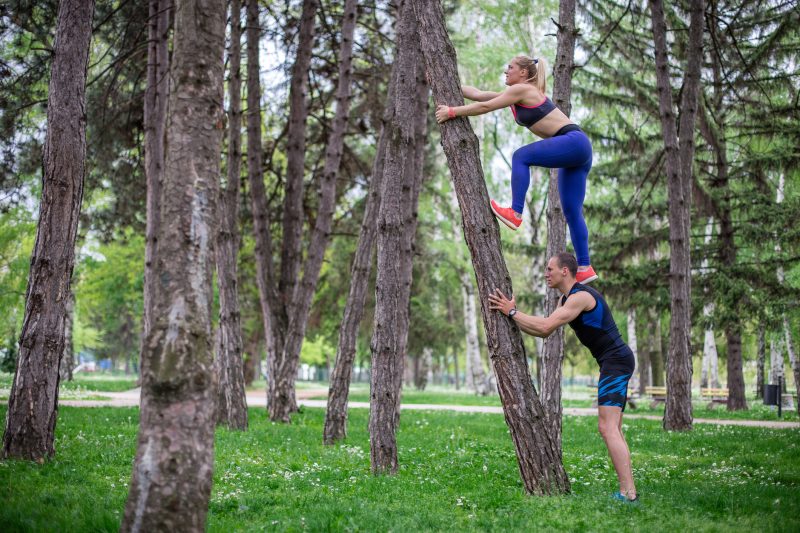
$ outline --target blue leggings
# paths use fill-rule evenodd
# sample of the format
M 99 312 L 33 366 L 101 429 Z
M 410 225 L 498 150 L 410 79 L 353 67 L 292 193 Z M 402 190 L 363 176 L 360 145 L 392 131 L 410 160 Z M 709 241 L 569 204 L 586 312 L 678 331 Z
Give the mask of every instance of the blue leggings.
M 530 182 L 530 165 L 548 168 L 558 168 L 558 188 L 562 207 L 569 229 L 578 264 L 581 266 L 590 265 L 588 238 L 588 231 L 583 215 L 583 205 L 586 189 L 587 177 L 592 165 L 592 149 L 591 142 L 582 130 L 574 130 L 563 134 L 526 145 L 516 150 L 512 158 L 512 209 L 518 213 L 522 213 L 527 192 Z

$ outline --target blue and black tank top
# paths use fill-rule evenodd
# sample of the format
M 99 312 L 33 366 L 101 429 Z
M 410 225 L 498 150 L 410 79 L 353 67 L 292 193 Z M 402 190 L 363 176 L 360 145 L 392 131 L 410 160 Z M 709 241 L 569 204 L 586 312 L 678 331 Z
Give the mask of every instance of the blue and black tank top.
M 584 311 L 573 320 L 569 324 L 582 344 L 587 347 L 598 362 L 613 356 L 623 355 L 628 349 L 620 334 L 609 307 L 601 294 L 593 288 L 575 282 L 568 295 L 564 295 L 561 300 L 562 306 L 566 303 L 569 296 L 578 292 L 583 291 L 590 293 L 596 301 L 594 308 L 588 311 Z
M 539 121 L 555 109 L 556 107 L 549 97 L 545 97 L 540 103 L 534 106 L 527 106 L 515 103 L 510 107 L 514 115 L 516 123 L 524 127 L 529 128 L 534 124 Z

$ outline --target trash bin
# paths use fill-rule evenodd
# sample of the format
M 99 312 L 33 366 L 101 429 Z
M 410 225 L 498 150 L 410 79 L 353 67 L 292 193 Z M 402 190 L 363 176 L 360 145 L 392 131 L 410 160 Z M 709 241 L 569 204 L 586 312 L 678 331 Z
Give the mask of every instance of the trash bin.
M 780 386 L 768 384 L 769 385 L 765 385 L 764 396 L 764 405 L 773 405 L 777 406 L 779 404 L 780 392 Z

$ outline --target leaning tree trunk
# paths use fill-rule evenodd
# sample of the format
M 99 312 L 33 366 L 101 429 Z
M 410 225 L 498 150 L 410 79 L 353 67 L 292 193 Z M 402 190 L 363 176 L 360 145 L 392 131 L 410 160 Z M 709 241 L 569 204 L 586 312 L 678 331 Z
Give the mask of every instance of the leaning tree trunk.
M 314 39 L 316 13 L 319 6 L 319 0 L 304 0 L 299 31 L 299 40 L 296 59 L 292 69 L 289 98 L 290 104 L 287 146 L 287 161 L 285 194 L 283 206 L 283 235 L 278 290 L 280 302 L 277 306 L 273 334 L 275 349 L 270 351 L 270 379 L 268 384 L 267 401 L 270 419 L 274 421 L 290 422 L 290 414 L 297 410 L 295 387 L 296 372 L 299 361 L 287 356 L 285 349 L 288 328 L 296 313 L 295 292 L 297 288 L 301 257 L 303 218 L 303 187 L 306 138 L 306 128 L 308 113 L 308 78 Z M 294 341 L 299 345 L 303 339 L 300 332 L 300 341 Z M 299 359 L 299 346 L 296 351 Z
M 527 492 L 537 494 L 560 494 L 570 491 L 569 482 L 563 466 L 557 441 L 550 434 L 545 413 L 531 380 L 520 331 L 511 319 L 489 309 L 482 296 L 481 309 L 490 355 L 494 368 L 506 419 L 516 450 L 521 476 Z M 483 296 L 499 287 L 505 294 L 513 294 L 510 277 L 502 255 L 499 228 L 489 208 L 489 200 L 482 172 L 477 141 L 467 119 L 463 117 L 446 122 L 441 128 L 442 143 L 462 213 L 462 225 L 475 270 L 479 294 Z M 419 35 L 435 102 L 452 105 L 463 103 L 456 66 L 456 55 L 446 29 L 440 3 L 436 0 L 412 0 L 418 20 Z
M 223 0 L 198 2 L 186 0 L 176 4 L 167 132 L 167 149 L 162 194 L 162 222 L 159 229 L 155 268 L 157 286 L 154 320 L 144 346 L 142 365 L 142 391 L 137 451 L 125 513 L 121 531 L 189 530 L 198 531 L 205 529 L 212 478 L 217 377 L 214 368 L 214 339 L 211 323 L 215 222 L 223 125 L 223 63 L 225 32 L 226 4 Z
M 230 0 L 231 24 L 231 38 L 229 54 L 230 78 L 228 83 L 230 108 L 229 115 L 229 134 L 226 188 L 220 194 L 219 232 L 217 236 L 217 277 L 219 292 L 219 331 L 216 366 L 219 379 L 219 391 L 216 415 L 216 424 L 223 424 L 232 429 L 247 430 L 248 420 L 244 374 L 243 347 L 238 290 L 237 260 L 239 247 L 238 213 L 241 158 L 241 75 L 240 71 L 241 51 L 241 0 Z
M 559 328 L 543 340 L 540 382 L 541 386 L 541 401 L 548 419 L 550 433 L 560 457 L 561 453 L 562 415 L 561 390 L 562 368 L 564 353 L 564 328 Z M 575 26 L 575 0 L 559 0 L 559 19 L 557 35 L 557 53 L 554 68 L 553 101 L 568 117 L 571 112 L 571 86 L 574 57 L 575 40 L 578 32 Z M 545 261 L 566 249 L 566 224 L 558 192 L 558 169 L 551 169 L 548 192 L 547 223 L 548 236 Z M 544 305 L 547 317 L 555 311 L 561 294 L 557 289 L 547 289 Z
M 54 454 L 54 435 L 57 413 L 60 362 L 64 349 L 65 307 L 70 296 L 70 285 L 74 262 L 74 251 L 84 184 L 86 148 L 85 90 L 94 1 L 62 0 L 59 7 L 52 62 L 47 111 L 47 128 L 43 157 L 43 187 L 36 238 L 31 259 L 25 311 L 19 345 L 17 368 L 10 393 L 1 457 L 41 461 Z
M 329 243 L 336 196 L 336 185 L 343 153 L 344 138 L 347 128 L 350 105 L 353 38 L 356 23 L 357 7 L 357 0 L 347 0 L 344 7 L 339 58 L 338 85 L 336 95 L 336 109 L 326 150 L 325 159 L 321 180 L 319 205 L 315 225 L 311 236 L 301 282 L 294 292 L 294 299 L 289 320 L 281 361 L 287 367 L 279 371 L 279 375 L 291 377 L 293 383 L 296 375 L 309 312 L 317 285 L 325 252 Z
M 73 341 L 74 312 L 75 300 L 75 295 L 71 289 L 65 302 L 64 331 L 64 351 L 59 365 L 60 381 L 72 381 L 73 377 L 74 360 Z
M 384 157 L 387 138 L 385 126 L 383 126 L 379 137 L 365 209 L 357 246 L 351 269 L 351 284 L 339 332 L 339 338 L 334 370 L 331 376 L 323 435 L 323 443 L 330 445 L 346 437 L 347 421 L 347 404 L 353 364 L 355 358 L 358 330 L 363 314 L 369 280 L 371 272 L 373 252 L 377 231 L 376 223 L 381 201 L 380 194 L 382 187 Z M 384 115 L 384 122 L 388 120 L 387 113 L 391 113 L 393 99 L 390 84 L 387 111 Z
M 247 0 L 247 156 L 248 176 L 255 245 L 256 277 L 267 358 L 269 364 L 275 360 L 276 350 L 272 324 L 275 322 L 273 306 L 273 280 L 272 247 L 269 216 L 263 176 L 263 150 L 261 140 L 260 79 L 259 44 L 261 31 L 258 12 L 259 0 Z M 272 368 L 269 367 L 268 383 L 273 380 Z M 261 373 L 258 367 L 255 372 Z
M 396 32 L 396 52 L 392 77 L 394 101 L 388 105 L 393 111 L 385 127 L 387 139 L 380 213 L 378 213 L 377 256 L 374 329 L 371 343 L 372 361 L 369 428 L 371 469 L 375 473 L 396 473 L 398 465 L 396 437 L 404 354 L 408 329 L 408 301 L 410 293 L 411 263 L 413 256 L 413 231 L 416 224 L 416 203 L 419 192 L 421 176 L 421 161 L 419 152 L 421 131 L 419 125 L 425 118 L 417 78 L 423 78 L 421 53 L 415 34 L 414 13 L 409 1 L 400 6 Z
M 144 100 L 144 146 L 146 185 L 146 204 L 145 257 L 143 301 L 143 316 L 142 339 L 146 338 L 153 320 L 153 309 L 157 284 L 153 272 L 157 244 L 157 237 L 160 221 L 160 200 L 164 166 L 164 158 L 165 134 L 169 85 L 169 34 L 171 26 L 171 10 L 172 0 L 149 0 L 148 36 L 147 83 Z
M 759 325 L 757 332 L 757 366 L 756 389 L 756 397 L 763 400 L 764 396 L 765 372 L 766 347 L 765 336 L 765 329 L 763 325 Z
M 694 126 L 697 110 L 702 52 L 704 0 L 692 0 L 690 6 L 690 23 L 687 52 L 687 62 L 682 93 L 679 138 L 676 129 L 670 81 L 670 62 L 667 51 L 666 26 L 662 0 L 650 0 L 656 62 L 656 75 L 662 133 L 665 146 L 669 204 L 671 321 L 670 326 L 669 355 L 667 361 L 667 398 L 663 424 L 666 430 L 691 430 L 693 421 L 691 397 L 692 367 L 690 343 L 691 321 L 691 274 L 690 247 L 692 166 L 694 157 Z

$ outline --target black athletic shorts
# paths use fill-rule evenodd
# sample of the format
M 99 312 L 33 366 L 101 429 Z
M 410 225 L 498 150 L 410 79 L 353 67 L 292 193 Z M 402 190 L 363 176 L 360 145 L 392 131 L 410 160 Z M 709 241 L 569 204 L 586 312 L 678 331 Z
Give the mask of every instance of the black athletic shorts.
M 631 378 L 635 369 L 635 361 L 632 351 L 627 347 L 626 351 L 607 357 L 600 362 L 600 379 L 598 383 L 598 406 L 615 406 L 620 407 L 624 412 L 627 401 L 627 390 L 629 381 Z

